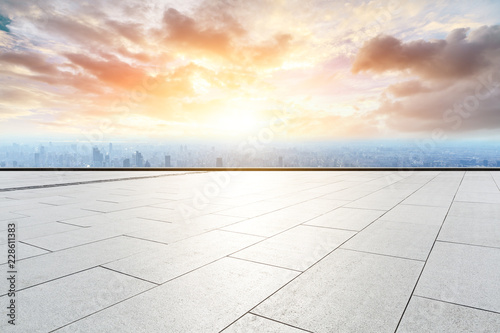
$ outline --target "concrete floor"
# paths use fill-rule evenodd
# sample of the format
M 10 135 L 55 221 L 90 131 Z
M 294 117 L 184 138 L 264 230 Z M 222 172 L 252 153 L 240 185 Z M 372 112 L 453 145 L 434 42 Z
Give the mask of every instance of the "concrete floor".
M 16 326 L 8 325 L 9 280 L 0 278 L 0 332 L 370 332 L 497 332 L 500 326 L 500 172 L 474 171 L 416 171 L 212 172 L 0 172 L 0 275 L 7 278 L 8 223 L 16 226 Z

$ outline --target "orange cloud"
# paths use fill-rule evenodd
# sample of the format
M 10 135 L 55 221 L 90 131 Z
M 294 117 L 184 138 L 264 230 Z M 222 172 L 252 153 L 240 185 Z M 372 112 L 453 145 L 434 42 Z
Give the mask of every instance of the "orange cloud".
M 127 63 L 121 61 L 112 55 L 108 55 L 108 60 L 106 61 L 93 58 L 80 54 L 65 54 L 66 57 L 74 64 L 79 66 L 86 71 L 92 74 L 101 80 L 114 86 L 130 89 L 136 86 L 148 78 L 147 74 L 142 69 L 132 66 Z
M 209 27 L 205 28 L 199 27 L 194 19 L 182 14 L 173 8 L 170 8 L 164 12 L 163 22 L 167 30 L 168 34 L 165 40 L 170 43 L 180 46 L 182 48 L 190 48 L 199 49 L 212 52 L 216 54 L 225 56 L 230 52 L 231 36 L 234 32 L 230 30 L 222 30 Z
M 247 31 L 230 15 L 223 12 L 218 14 L 220 20 L 197 20 L 181 13 L 175 9 L 170 8 L 164 12 L 163 21 L 167 34 L 164 38 L 166 45 L 175 47 L 183 52 L 193 53 L 195 55 L 215 55 L 221 57 L 225 60 L 240 66 L 275 66 L 280 64 L 285 56 L 290 50 L 293 37 L 291 34 L 283 33 L 273 35 L 265 41 L 257 43 L 251 43 L 247 37 Z

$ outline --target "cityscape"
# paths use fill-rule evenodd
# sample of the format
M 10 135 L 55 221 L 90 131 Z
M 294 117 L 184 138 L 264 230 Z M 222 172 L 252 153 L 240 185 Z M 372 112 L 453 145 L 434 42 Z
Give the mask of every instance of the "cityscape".
M 322 143 L 306 143 L 294 144 L 280 143 L 258 146 L 192 142 L 188 143 L 148 143 L 112 142 L 91 144 L 61 142 L 21 143 L 4 144 L 0 146 L 0 168 L 143 168 L 236 167 L 393 167 L 500 167 L 500 143 L 483 141 L 452 141 L 432 145 L 428 143 L 408 140 L 404 141 L 345 141 Z

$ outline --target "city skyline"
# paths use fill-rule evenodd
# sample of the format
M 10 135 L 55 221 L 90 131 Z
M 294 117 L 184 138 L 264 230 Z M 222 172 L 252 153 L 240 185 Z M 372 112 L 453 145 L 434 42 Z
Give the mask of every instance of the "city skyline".
M 280 143 L 257 146 L 247 146 L 243 149 L 237 145 L 225 144 L 189 143 L 145 143 L 141 144 L 125 143 L 100 143 L 92 146 L 84 143 L 49 142 L 40 144 L 26 143 L 13 143 L 9 145 L 0 145 L 0 168 L 170 168 L 212 168 L 216 167 L 233 168 L 264 167 L 293 168 L 300 167 L 323 168 L 358 168 L 362 167 L 409 168 L 458 168 L 465 167 L 496 168 L 500 167 L 500 144 L 485 141 L 448 141 L 437 144 L 432 142 L 372 140 L 373 141 L 348 141 L 297 145 Z
M 426 1 L 410 2 L 388 1 L 251 1 L 106 1 L 71 3 L 60 1 L 7 1 L 0 3 L 0 123 L 2 143 L 27 140 L 38 141 L 98 142 L 182 140 L 199 140 L 232 142 L 254 137 L 275 143 L 332 142 L 336 140 L 385 139 L 399 140 L 416 138 L 433 140 L 478 139 L 500 140 L 500 87 L 500 22 L 496 13 L 500 12 L 500 3 L 495 1 Z

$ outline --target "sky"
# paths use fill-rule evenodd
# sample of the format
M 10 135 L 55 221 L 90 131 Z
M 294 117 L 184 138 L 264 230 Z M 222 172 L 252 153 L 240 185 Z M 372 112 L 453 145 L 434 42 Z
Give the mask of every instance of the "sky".
M 454 138 L 483 138 L 500 139 L 500 1 L 393 1 L 259 0 L 155 1 L 115 0 L 104 1 L 0 0 L 0 139 L 31 138 L 79 140 L 83 138 L 101 141 L 123 138 L 161 140 L 178 139 L 225 140 L 229 142 L 250 136 L 287 141 L 357 139 Z

